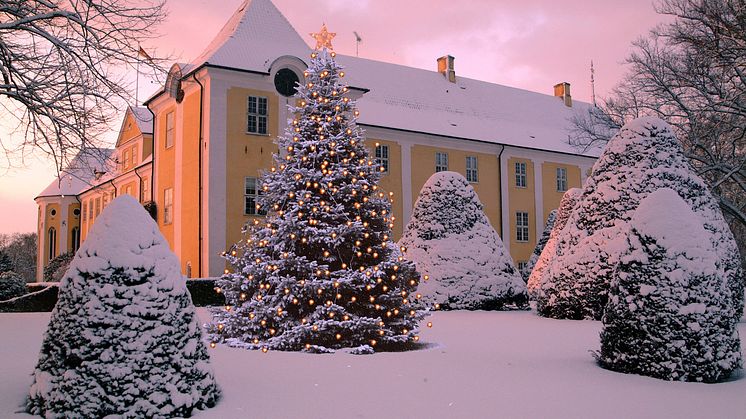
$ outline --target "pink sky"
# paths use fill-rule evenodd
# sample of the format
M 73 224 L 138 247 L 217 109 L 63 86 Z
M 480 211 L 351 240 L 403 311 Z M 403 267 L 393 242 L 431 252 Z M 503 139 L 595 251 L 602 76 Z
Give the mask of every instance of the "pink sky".
M 603 0 L 489 0 L 450 1 L 446 0 L 320 0 L 314 1 L 274 0 L 272 1 L 310 45 L 311 39 L 308 33 L 317 31 L 323 21 L 336 36 L 334 44 L 337 53 L 355 55 L 354 30 L 361 34 L 360 56 L 377 60 L 435 70 L 437 57 L 447 54 L 454 55 L 457 75 L 551 94 L 553 85 L 562 81 L 570 82 L 573 99 L 589 102 L 591 98 L 589 65 L 592 59 L 596 70 L 596 97 L 604 97 L 624 74 L 621 63 L 630 50 L 630 43 L 664 19 L 653 10 L 652 0 L 607 1 Z M 162 38 L 146 49 L 179 55 L 181 62 L 197 57 L 243 0 L 169 0 L 170 17 L 161 29 Z M 54 179 L 53 164 L 37 159 L 28 161 L 27 168 L 6 170 L 0 162 L 0 233 L 36 231 L 36 205 L 32 199 Z M 141 82 L 140 99 L 148 96 L 158 87 L 148 82 Z

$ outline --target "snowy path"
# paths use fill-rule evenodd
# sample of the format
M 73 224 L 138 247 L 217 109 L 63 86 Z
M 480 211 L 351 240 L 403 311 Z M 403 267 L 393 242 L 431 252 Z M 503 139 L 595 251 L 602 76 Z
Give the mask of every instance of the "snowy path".
M 322 355 L 270 352 L 266 354 L 222 347 L 210 351 L 219 381 L 225 396 L 216 408 L 197 414 L 198 418 L 507 418 L 746 418 L 746 372 L 730 382 L 718 384 L 674 383 L 610 372 L 596 366 L 589 351 L 597 349 L 600 323 L 549 320 L 524 312 L 450 312 L 433 315 L 434 328 L 422 332 L 423 341 L 439 343 L 436 348 L 421 351 L 357 356 L 345 354 Z M 25 396 L 49 313 L 0 314 L 0 418 L 12 417 Z M 746 336 L 746 323 L 740 323 L 742 342 Z M 205 309 L 199 309 L 202 320 L 209 318 Z

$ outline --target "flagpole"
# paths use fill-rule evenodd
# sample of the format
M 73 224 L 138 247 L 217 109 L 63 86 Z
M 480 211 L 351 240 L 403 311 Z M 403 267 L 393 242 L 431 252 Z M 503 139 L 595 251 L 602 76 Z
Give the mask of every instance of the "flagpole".
M 140 61 L 139 52 L 138 52 L 136 68 L 136 88 L 135 107 L 139 106 L 139 63 Z

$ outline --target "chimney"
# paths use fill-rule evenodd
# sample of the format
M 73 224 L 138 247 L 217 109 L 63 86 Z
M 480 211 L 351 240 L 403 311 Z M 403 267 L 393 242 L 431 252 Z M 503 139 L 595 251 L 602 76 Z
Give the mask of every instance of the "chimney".
M 454 62 L 455 58 L 451 55 L 447 55 L 437 59 L 438 72 L 444 75 L 450 82 L 455 83 L 456 81 L 456 77 L 454 67 Z
M 570 92 L 570 83 L 566 82 L 562 82 L 554 86 L 554 96 L 562 99 L 566 107 L 572 107 L 572 98 Z

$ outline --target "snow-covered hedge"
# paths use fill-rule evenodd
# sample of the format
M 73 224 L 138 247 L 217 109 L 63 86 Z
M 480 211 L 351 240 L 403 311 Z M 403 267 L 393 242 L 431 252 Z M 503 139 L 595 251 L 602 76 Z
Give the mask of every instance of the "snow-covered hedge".
M 560 203 L 557 213 L 550 235 L 539 256 L 531 268 L 529 277 L 527 282 L 527 286 L 530 299 L 534 301 L 541 297 L 540 293 L 541 285 L 545 277 L 547 268 L 555 254 L 557 238 L 566 225 L 568 220 L 577 204 L 582 192 L 581 188 L 571 188 L 565 192 Z M 533 254 L 531 259 L 533 261 Z
M 693 212 L 675 191 L 664 187 L 648 195 L 635 211 L 620 249 L 620 262 L 613 274 L 609 294 L 609 300 L 603 319 L 604 328 L 601 334 L 601 351 L 598 355 L 599 363 L 608 369 L 645 375 L 670 380 L 713 382 L 726 378 L 741 364 L 740 342 L 736 327 L 739 318 L 733 308 L 729 287 L 718 265 L 722 261 L 704 226 L 702 218 Z
M 0 272 L 0 301 L 4 301 L 23 295 L 26 291 L 25 281 L 21 276 L 14 272 L 10 271 L 3 272 Z
M 474 190 L 464 177 L 454 172 L 439 172 L 430 177 L 423 187 L 414 208 L 413 213 L 399 244 L 407 248 L 407 256 L 416 263 L 418 271 L 430 278 L 420 283 L 417 292 L 422 295 L 422 301 L 428 304 L 440 304 L 443 309 L 500 309 L 507 304 L 524 304 L 527 298 L 525 285 L 498 235 L 492 227 L 483 211 L 483 207 Z
M 718 265 L 719 273 L 731 289 L 732 303 L 740 315 L 743 307 L 743 280 L 738 249 L 732 234 L 724 219 L 717 202 L 702 179 L 694 172 L 668 124 L 657 118 L 644 117 L 626 124 L 607 145 L 602 155 L 594 166 L 592 174 L 586 182 L 579 205 L 568 221 L 567 225 L 558 238 L 554 257 L 541 290 L 548 298 L 537 300 L 537 308 L 540 314 L 548 317 L 580 319 L 585 318 L 600 319 L 606 304 L 610 278 L 618 256 L 610 250 L 615 241 L 619 240 L 640 201 L 650 193 L 661 188 L 670 188 L 677 192 L 704 221 L 705 230 L 719 257 Z
M 202 341 L 201 330 L 177 260 L 155 223 L 133 197 L 123 195 L 115 200 L 103 211 L 73 260 L 60 285 L 59 299 L 52 314 L 35 371 L 27 405 L 27 412 L 48 417 L 104 417 L 110 415 L 129 417 L 160 417 L 189 416 L 193 410 L 214 406 L 220 393 L 213 376 L 206 347 Z

